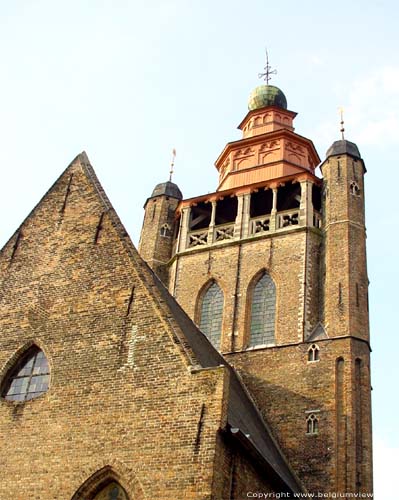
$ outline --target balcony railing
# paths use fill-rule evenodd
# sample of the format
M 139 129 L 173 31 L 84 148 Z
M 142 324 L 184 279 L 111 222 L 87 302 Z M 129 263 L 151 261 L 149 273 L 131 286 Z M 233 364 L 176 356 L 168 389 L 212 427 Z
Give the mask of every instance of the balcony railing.
M 217 242 L 225 240 L 229 240 L 233 239 L 234 235 L 234 223 L 229 223 L 231 224 L 227 224 L 215 226 L 214 231 L 213 242 Z
M 250 230 L 249 228 L 250 235 L 253 235 L 270 231 L 270 215 L 266 215 L 268 216 L 265 216 L 254 218 L 250 220 Z
M 240 236 L 245 238 L 290 228 L 294 226 L 298 226 L 304 224 L 300 220 L 300 213 L 299 208 L 279 212 L 275 215 L 268 214 L 260 217 L 253 218 L 249 220 L 248 234 L 245 236 Z M 186 248 L 202 247 L 226 241 L 230 241 L 234 239 L 235 227 L 234 223 L 213 226 L 201 229 L 188 232 L 187 244 Z M 313 211 L 313 227 L 320 229 L 322 224 L 322 218 L 320 212 Z M 273 219 L 275 216 L 275 222 Z
M 208 244 L 208 232 L 209 232 L 208 228 L 204 229 L 203 229 L 195 231 L 191 231 L 188 235 L 188 248 L 190 248 L 198 246 L 203 246 Z
M 293 209 L 295 210 L 290 209 L 292 210 L 281 211 L 283 212 L 278 212 L 277 217 L 277 229 L 285 228 L 291 226 L 298 225 L 299 223 L 299 209 Z

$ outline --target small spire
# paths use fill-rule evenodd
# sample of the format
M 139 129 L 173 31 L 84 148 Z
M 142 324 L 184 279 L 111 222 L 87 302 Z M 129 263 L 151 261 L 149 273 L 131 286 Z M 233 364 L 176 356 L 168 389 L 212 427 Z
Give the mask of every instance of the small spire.
M 344 127 L 344 120 L 343 115 L 344 109 L 345 108 L 341 107 L 339 108 L 341 121 L 340 122 L 341 127 L 340 132 L 341 132 L 342 140 L 345 140 L 344 135 L 345 128 Z
M 276 69 L 272 70 L 270 64 L 269 66 L 269 62 L 267 48 L 265 48 L 266 56 L 266 65 L 264 68 L 265 72 L 263 73 L 259 73 L 258 76 L 260 78 L 264 78 L 264 81 L 265 79 L 267 85 L 268 85 L 271 78 L 271 75 L 276 74 L 277 74 L 277 70 Z
M 169 174 L 170 174 L 169 178 L 169 182 L 173 181 L 172 180 L 172 178 L 174 171 L 174 166 L 176 154 L 176 149 L 173 149 L 172 152 L 172 158 L 170 166 L 170 170 Z

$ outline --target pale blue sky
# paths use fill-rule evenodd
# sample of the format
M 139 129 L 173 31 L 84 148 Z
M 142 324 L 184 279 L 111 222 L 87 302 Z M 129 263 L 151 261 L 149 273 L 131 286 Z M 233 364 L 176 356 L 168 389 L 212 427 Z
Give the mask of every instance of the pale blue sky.
M 147 1 L 105 0 L 0 0 L 0 245 L 4 243 L 76 154 L 85 149 L 110 199 L 136 244 L 141 226 L 143 204 L 157 182 L 167 180 L 171 149 L 177 148 L 175 180 L 187 198 L 216 189 L 216 173 L 213 164 L 226 142 L 240 138 L 236 128 L 246 113 L 247 98 L 252 88 L 260 83 L 256 76 L 264 67 L 264 48 L 267 44 L 272 65 L 279 70 L 272 82 L 286 93 L 289 109 L 299 113 L 295 123 L 297 132 L 313 140 L 322 159 L 328 146 L 339 137 L 338 106 L 346 107 L 346 137 L 358 144 L 368 170 L 366 181 L 372 360 L 376 495 L 381 500 L 399 499 L 392 486 L 399 457 L 399 436 L 397 430 L 399 369 L 397 328 L 394 319 L 398 273 L 396 259 L 398 245 L 396 196 L 389 187 L 396 183 L 397 146 L 399 134 L 399 44 L 398 40 L 399 4 L 394 1 L 303 1 L 151 0 Z

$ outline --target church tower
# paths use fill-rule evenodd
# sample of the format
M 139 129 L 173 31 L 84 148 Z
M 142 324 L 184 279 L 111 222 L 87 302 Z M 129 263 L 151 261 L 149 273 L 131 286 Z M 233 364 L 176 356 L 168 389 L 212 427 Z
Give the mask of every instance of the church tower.
M 226 145 L 215 163 L 220 181 L 215 192 L 188 199 L 173 198 L 179 228 L 172 244 L 161 248 L 158 234 L 166 216 L 152 218 L 154 199 L 162 207 L 168 197 L 164 194 L 152 196 L 147 202 L 140 244 L 141 256 L 157 271 L 160 261 L 168 273 L 160 276 L 179 303 L 213 344 L 238 371 L 294 471 L 309 491 L 371 492 L 372 485 L 370 374 L 364 206 L 364 163 L 355 144 L 344 140 L 333 143 L 322 164 L 312 141 L 296 133 L 293 124 L 296 113 L 288 109 L 286 97 L 279 88 L 266 84 L 255 88 L 249 99 L 249 111 L 239 126 L 243 138 Z M 317 176 L 314 169 L 321 164 L 322 178 Z
M 144 205 L 145 213 L 141 235 L 138 249 L 141 255 L 158 275 L 165 284 L 168 276 L 166 266 L 172 254 L 173 241 L 176 231 L 176 219 L 175 215 L 178 204 L 182 199 L 182 194 L 177 185 L 169 180 L 156 186 Z

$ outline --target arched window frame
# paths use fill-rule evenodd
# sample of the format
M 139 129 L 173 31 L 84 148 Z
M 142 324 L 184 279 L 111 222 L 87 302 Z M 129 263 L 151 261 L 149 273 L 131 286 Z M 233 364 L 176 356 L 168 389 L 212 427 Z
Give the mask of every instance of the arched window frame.
M 353 181 L 352 181 L 350 185 L 350 193 L 354 196 L 360 196 L 360 188 L 357 182 Z
M 30 341 L 12 355 L 1 372 L 0 393 L 1 400 L 5 401 L 12 404 L 23 404 L 29 401 L 35 400 L 44 396 L 49 391 L 51 383 L 51 362 L 48 354 L 41 344 L 34 341 Z M 37 379 L 40 377 L 48 377 L 45 386 L 40 388 L 44 390 L 36 391 L 38 393 L 30 398 L 26 396 L 30 394 L 35 394 L 35 391 L 27 391 L 19 394 L 25 394 L 24 399 L 14 399 L 6 396 L 12 396 L 8 392 L 12 384 L 13 380 L 25 378 L 29 378 L 27 389 L 31 388 L 33 379 Z M 27 365 L 29 355 L 34 353 L 34 361 L 30 370 L 23 375 L 18 374 Z M 42 353 L 47 363 L 36 363 L 38 353 Z M 42 369 L 47 365 L 46 370 Z M 43 378 L 41 381 L 44 382 Z
M 276 345 L 276 328 L 277 306 L 277 291 L 278 289 L 275 278 L 267 269 L 263 269 L 253 277 L 247 289 L 247 304 L 246 311 L 247 309 L 246 318 L 247 316 L 246 325 L 247 339 L 246 343 L 247 349 L 255 349 Z M 273 324 L 272 341 L 268 341 L 261 343 L 254 343 L 252 338 L 253 330 L 252 330 L 254 294 L 258 284 L 265 276 L 267 276 L 271 281 L 274 287 L 273 317 Z
M 204 334 L 216 349 L 220 350 L 221 343 L 222 339 L 223 325 L 224 305 L 224 293 L 222 288 L 218 282 L 214 278 L 205 284 L 200 291 L 198 295 L 196 311 L 197 311 L 196 316 L 197 321 L 196 322 L 198 326 Z M 204 301 L 211 288 L 217 286 L 221 294 L 220 316 L 218 319 L 220 323 L 218 338 L 213 335 L 209 335 L 206 331 L 202 330 L 203 326 L 203 313 Z M 215 319 L 214 315 L 210 315 L 212 319 Z
M 169 224 L 166 223 L 162 225 L 160 229 L 160 236 L 163 237 L 170 237 L 171 234 L 170 233 L 171 229 L 169 225 Z
M 306 434 L 309 435 L 317 435 L 319 432 L 319 419 L 318 415 L 320 410 L 317 410 L 313 411 L 307 412 L 306 421 Z
M 81 500 L 92 499 L 111 483 L 115 482 L 119 484 L 127 496 L 128 500 L 138 499 L 142 499 L 146 498 L 141 484 L 138 478 L 133 471 L 129 469 L 119 461 L 115 460 L 115 464 L 109 465 L 111 464 L 106 465 L 92 474 L 89 478 L 84 481 L 75 493 L 71 500 Z
M 313 344 L 309 347 L 308 352 L 308 362 L 311 363 L 320 361 L 320 350 L 317 344 Z

